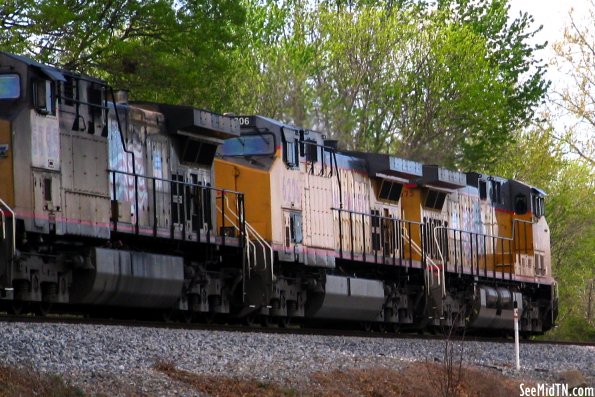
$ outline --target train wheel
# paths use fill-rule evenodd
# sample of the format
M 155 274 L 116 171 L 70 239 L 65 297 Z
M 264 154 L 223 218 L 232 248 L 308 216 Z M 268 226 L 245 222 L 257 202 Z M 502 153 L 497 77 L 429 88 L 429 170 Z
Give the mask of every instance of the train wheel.
M 362 330 L 366 332 L 371 332 L 372 328 L 372 323 L 369 321 L 362 321 L 360 324 Z
M 290 318 L 286 316 L 282 316 L 281 318 L 280 316 L 278 323 L 280 328 L 288 328 L 290 324 Z
M 272 327 L 274 323 L 273 319 L 269 316 L 268 315 L 264 315 L 263 317 L 262 315 L 261 322 L 262 326 L 267 328 Z
M 172 309 L 166 309 L 161 311 L 161 318 L 163 322 L 168 323 L 169 323 L 173 322 L 174 316 L 174 310 Z
M 194 313 L 191 311 L 187 310 L 182 312 L 182 320 L 187 324 L 189 324 L 193 322 L 194 320 Z
M 50 312 L 52 308 L 52 302 L 42 301 L 40 302 L 35 303 L 35 309 L 34 311 L 36 316 L 41 317 L 47 317 Z
M 256 321 L 257 317 L 256 314 L 252 313 L 247 315 L 242 319 L 244 324 L 245 325 L 249 327 L 253 327 L 256 325 Z
M 204 317 L 204 322 L 207 324 L 213 324 L 217 319 L 217 313 L 213 312 L 207 312 L 209 313 L 205 313 L 203 319 Z
M 26 304 L 24 301 L 18 300 L 13 300 L 8 302 L 7 309 L 8 314 L 17 316 L 20 315 L 24 314 L 26 311 Z
M 380 333 L 385 333 L 387 329 L 387 327 L 385 323 L 379 322 L 375 324 L 375 329 Z

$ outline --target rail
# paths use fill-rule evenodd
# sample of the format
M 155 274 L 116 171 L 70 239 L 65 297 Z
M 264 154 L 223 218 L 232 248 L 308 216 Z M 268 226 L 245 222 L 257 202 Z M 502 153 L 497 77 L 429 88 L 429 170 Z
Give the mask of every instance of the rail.
M 424 249 L 419 246 L 415 241 L 416 240 L 411 239 L 411 246 L 421 257 L 425 259 L 425 263 L 427 264 L 438 274 L 437 279 L 438 286 L 441 286 L 441 292 L 443 297 L 446 296 L 446 293 L 444 277 L 445 270 L 440 268 L 433 260 Z M 429 295 L 430 291 L 430 287 L 434 284 L 434 278 L 432 277 L 433 271 L 431 274 L 427 269 L 426 265 L 424 276 L 425 278 L 426 290 Z M 420 225 L 420 229 L 424 224 L 420 222 L 414 222 L 419 225 Z M 408 231 L 404 229 L 404 233 L 408 234 Z M 422 243 L 426 240 L 421 238 Z
M 394 265 L 413 267 L 413 253 L 415 252 L 420 256 L 421 265 L 425 272 L 426 283 L 428 287 L 434 283 L 429 269 L 438 273 L 438 282 L 440 282 L 442 270 L 428 255 L 424 246 L 423 229 L 424 223 L 374 214 L 335 208 L 331 208 L 338 213 L 339 245 L 339 257 L 343 260 L 346 256 L 353 261 L 361 252 L 361 258 L 364 263 L 368 262 L 368 252 L 373 253 L 373 263 L 384 263 L 390 262 Z M 347 227 L 349 234 L 347 256 L 344 248 L 343 223 L 345 216 L 348 223 Z M 422 247 L 417 244 L 411 232 L 413 227 L 417 227 Z M 353 224 L 358 216 L 361 220 L 361 231 L 356 231 Z M 360 242 L 356 242 L 356 234 L 360 234 L 359 238 Z M 370 240 L 371 245 L 367 246 L 366 241 Z M 370 219 L 366 228 L 366 218 Z M 356 244 L 358 249 L 356 254 Z
M 496 268 L 513 267 L 515 262 L 514 256 L 519 255 L 516 236 L 517 225 L 522 224 L 524 235 L 524 254 L 529 255 L 529 250 L 526 226 L 534 223 L 533 222 L 514 218 L 511 237 L 498 236 L 489 234 L 473 232 L 457 228 L 452 228 L 445 226 L 435 226 L 433 235 L 435 247 L 446 270 L 449 265 L 453 264 L 455 273 L 461 272 L 464 266 L 470 268 L 472 275 L 480 276 L 483 270 L 483 276 L 488 277 L 488 265 L 492 264 L 492 277 L 496 278 Z M 449 241 L 453 241 L 452 250 L 447 246 Z M 512 269 L 508 274 L 508 279 L 512 280 Z M 446 248 L 447 252 L 443 252 L 444 242 L 446 242 Z M 505 279 L 505 272 L 501 271 L 501 277 Z M 503 263 L 507 256 L 509 263 Z M 450 250 L 455 260 L 451 259 Z M 443 274 L 443 285 L 446 278 Z M 465 253 L 470 253 L 467 259 Z M 442 242 L 438 240 L 442 235 Z
M 16 214 L 8 204 L 1 199 L 0 200 L 0 212 L 2 223 L 2 240 L 6 239 L 6 226 L 5 228 L 6 221 L 6 217 L 3 210 L 5 210 L 11 214 L 12 218 L 12 235 L 11 244 L 12 250 L 11 255 L 15 255 L 16 251 Z
M 272 246 L 244 219 L 240 220 L 240 216 L 236 214 L 230 206 L 228 198 L 224 199 L 229 212 L 237 218 L 240 222 L 244 221 L 243 222 L 246 228 L 245 238 L 247 243 L 251 245 L 254 249 L 254 261 L 256 267 L 256 254 L 255 245 L 250 238 L 250 234 L 254 235 L 256 242 L 262 247 L 263 263 L 263 269 L 260 271 L 266 271 L 267 268 L 270 268 L 271 275 L 271 279 L 274 280 L 273 264 L 274 256 Z M 267 256 L 270 264 L 271 265 L 267 266 Z M 229 218 L 227 219 L 233 223 L 233 219 Z M 234 224 L 233 226 L 239 230 L 238 226 Z
M 154 237 L 162 236 L 163 230 L 169 229 L 169 238 L 174 239 L 176 230 L 181 228 L 181 240 L 188 240 L 187 225 L 190 224 L 190 231 L 196 233 L 197 242 L 200 240 L 201 231 L 205 232 L 207 244 L 211 242 L 211 234 L 215 225 L 220 227 L 221 244 L 226 246 L 226 220 L 232 221 L 225 213 L 225 206 L 219 208 L 215 205 L 221 212 L 221 226 L 213 222 L 211 211 L 213 196 L 225 198 L 230 195 L 234 197 L 240 208 L 234 213 L 240 221 L 238 230 L 242 238 L 245 231 L 244 224 L 244 206 L 243 193 L 217 188 L 204 184 L 140 175 L 124 171 L 110 170 L 111 200 L 134 203 L 134 207 L 131 211 L 130 223 L 134 225 L 134 234 L 140 234 L 141 228 Z M 169 222 L 159 222 L 158 210 L 171 210 Z M 112 213 L 112 230 L 117 231 L 121 222 L 116 215 Z

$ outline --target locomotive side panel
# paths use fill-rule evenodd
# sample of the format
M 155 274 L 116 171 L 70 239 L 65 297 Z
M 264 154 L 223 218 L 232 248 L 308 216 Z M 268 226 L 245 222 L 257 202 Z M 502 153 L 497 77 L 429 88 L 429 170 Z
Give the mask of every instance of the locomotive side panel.
M 86 134 L 65 132 L 62 134 L 63 148 L 63 155 L 62 180 L 64 209 L 66 220 L 66 233 L 72 235 L 80 235 L 103 238 L 109 238 L 110 234 L 109 226 L 110 206 L 108 183 L 107 143 L 105 138 Z
M 244 193 L 246 216 L 246 220 L 266 241 L 272 241 L 271 208 L 271 200 L 274 200 L 275 195 L 271 195 L 271 176 L 267 171 L 255 169 L 232 163 L 219 159 L 215 159 L 215 179 L 217 187 L 228 190 L 235 191 L 240 191 Z M 227 198 L 226 210 L 237 211 L 237 202 L 233 196 Z M 236 220 L 232 219 L 226 219 L 226 224 L 232 224 L 236 227 L 238 226 Z M 219 224 L 222 225 L 222 214 L 219 214 Z
M 7 120 L 0 120 L 0 178 L 3 182 L 0 186 L 0 199 L 4 200 L 10 207 L 14 207 L 15 202 L 14 189 L 13 147 L 12 132 L 12 123 Z

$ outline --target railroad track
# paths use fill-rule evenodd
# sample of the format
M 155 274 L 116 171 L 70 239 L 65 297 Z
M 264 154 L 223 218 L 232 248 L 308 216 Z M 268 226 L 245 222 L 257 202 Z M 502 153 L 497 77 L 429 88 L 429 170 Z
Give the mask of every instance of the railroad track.
M 445 340 L 448 336 L 438 333 L 434 334 L 411 332 L 392 332 L 364 331 L 346 327 L 324 328 L 313 326 L 291 325 L 285 327 L 257 325 L 246 325 L 237 323 L 173 322 L 146 320 L 139 320 L 104 318 L 93 318 L 81 315 L 55 315 L 43 316 L 27 315 L 15 316 L 0 313 L 0 323 L 66 324 L 115 326 L 189 330 L 237 332 L 244 333 L 285 334 L 329 336 L 394 339 L 410 339 Z M 453 335 L 452 340 L 500 343 L 514 343 L 514 339 L 510 338 L 475 335 Z M 536 344 L 587 346 L 595 347 L 595 342 L 583 341 L 570 341 L 531 339 L 521 340 L 521 344 Z

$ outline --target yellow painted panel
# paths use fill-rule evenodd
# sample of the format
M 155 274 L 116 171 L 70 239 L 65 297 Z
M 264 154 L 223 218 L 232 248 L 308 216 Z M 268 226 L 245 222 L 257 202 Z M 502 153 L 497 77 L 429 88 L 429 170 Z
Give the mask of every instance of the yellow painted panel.
M 401 205 L 403 213 L 403 219 L 406 221 L 421 222 L 421 189 L 404 185 L 401 197 Z M 415 224 L 411 226 L 411 238 L 415 246 L 420 247 L 422 246 L 420 236 L 420 225 Z M 407 243 L 406 239 L 404 254 L 408 258 L 410 254 L 413 260 L 421 260 L 421 256 L 416 249 L 411 250 Z
M 215 159 L 215 184 L 217 188 L 222 189 L 232 190 L 244 193 L 244 197 L 246 216 L 246 220 L 266 241 L 272 241 L 271 214 L 271 197 L 270 176 L 269 172 L 248 167 L 219 159 Z M 231 199 L 228 204 L 235 209 L 235 202 Z M 219 225 L 221 225 L 221 216 L 219 213 L 218 217 Z M 230 223 L 227 219 L 225 223 Z
M 0 120 L 0 145 L 8 145 L 7 157 L 0 157 L 0 198 L 7 203 L 10 207 L 15 207 L 14 196 L 14 184 L 13 161 L 13 157 L 12 155 L 13 151 L 11 131 L 11 123 L 6 120 Z
M 507 272 L 514 272 L 514 251 L 515 243 L 509 243 L 511 241 L 499 239 L 497 241 L 495 250 L 497 254 L 492 260 L 495 262 L 496 271 Z M 497 225 L 496 234 L 501 237 L 512 238 L 512 212 L 509 211 L 495 210 L 496 225 Z M 486 210 L 490 210 L 489 205 Z M 504 251 L 504 255 L 500 254 Z M 511 254 L 511 247 L 513 251 Z

